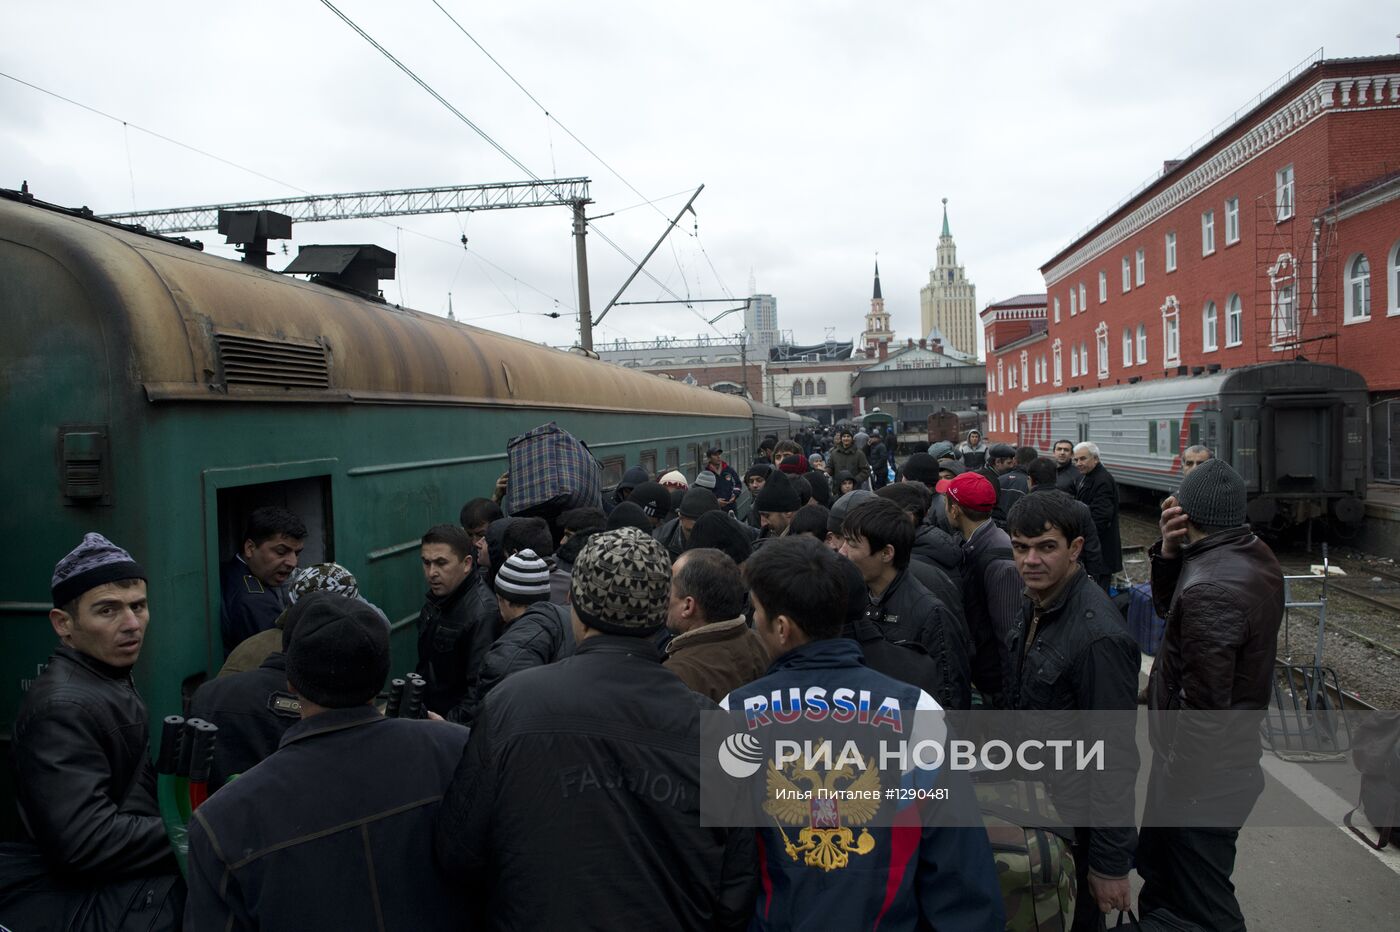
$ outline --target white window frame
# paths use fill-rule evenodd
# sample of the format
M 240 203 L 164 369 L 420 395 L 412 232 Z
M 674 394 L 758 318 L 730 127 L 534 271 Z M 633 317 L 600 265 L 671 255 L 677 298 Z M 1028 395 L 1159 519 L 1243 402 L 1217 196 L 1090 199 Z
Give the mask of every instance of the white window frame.
M 1088 307 L 1087 294 L 1087 290 L 1083 282 L 1078 285 L 1079 297 L 1080 313 L 1087 312 Z
M 1140 323 L 1137 328 L 1136 339 L 1136 348 L 1137 346 L 1136 360 L 1137 364 L 1146 364 L 1148 352 L 1148 336 L 1145 324 Z
M 1209 256 L 1215 252 L 1215 233 L 1214 210 L 1203 211 L 1201 215 L 1201 232 L 1202 256 Z
M 1124 368 L 1130 368 L 1133 364 L 1133 351 L 1134 347 L 1132 327 L 1124 328 L 1123 335 L 1123 364 Z
M 1099 271 L 1098 276 L 1098 299 L 1100 304 L 1107 302 L 1107 279 L 1105 271 Z
M 1079 349 L 1080 357 L 1080 365 L 1081 375 L 1088 376 L 1088 354 L 1087 341 L 1081 341 Z
M 1053 371 L 1053 386 L 1061 386 L 1063 382 L 1063 366 L 1062 339 L 1056 338 L 1052 345 Z
M 1177 267 L 1177 237 L 1175 232 L 1167 232 L 1164 237 L 1165 269 L 1166 272 L 1174 272 Z
M 1022 350 L 1020 354 L 1020 376 L 1022 393 L 1029 392 L 1030 388 L 1029 367 L 1029 356 L 1028 351 Z
M 1239 221 L 1239 197 L 1227 198 L 1224 205 L 1225 233 L 1225 245 L 1228 246 L 1238 242 L 1240 238 Z
M 1142 286 L 1146 283 L 1145 262 L 1145 247 L 1140 247 L 1136 250 L 1135 259 L 1135 282 L 1138 287 Z
M 1290 164 L 1279 169 L 1276 173 L 1276 222 L 1283 222 L 1293 217 L 1295 212 L 1295 185 L 1294 166 Z
M 1059 297 L 1053 299 L 1053 321 L 1058 324 L 1061 319 L 1061 305 Z
M 1395 316 L 1400 315 L 1400 240 L 1389 250 L 1387 258 L 1387 316 Z
M 1372 303 L 1371 272 L 1369 258 L 1363 253 L 1357 253 L 1349 257 L 1344 267 L 1345 271 L 1344 286 L 1345 290 L 1344 299 L 1345 307 L 1344 324 L 1362 323 L 1371 320 Z M 1357 274 L 1356 267 L 1363 262 L 1367 265 L 1364 274 Z
M 1072 346 L 1070 354 L 1071 359 L 1070 376 L 1072 379 L 1076 378 L 1080 375 L 1079 370 L 1079 358 L 1077 346 Z
M 1207 301 L 1202 310 L 1202 352 L 1215 352 L 1219 346 L 1218 337 L 1219 311 L 1214 301 Z
M 1180 309 L 1178 300 L 1175 295 L 1169 295 L 1160 309 L 1162 317 L 1163 333 L 1163 363 L 1165 367 L 1179 366 L 1181 361 L 1180 344 Z
M 1109 330 L 1106 322 L 1101 321 L 1095 329 L 1097 364 L 1097 374 L 1100 379 L 1109 378 L 1110 368 L 1108 338 Z
M 1125 256 L 1121 259 L 1122 277 L 1122 292 L 1126 294 L 1131 290 L 1132 283 L 1131 261 L 1129 257 Z
M 997 362 L 997 395 L 1001 396 L 1005 387 L 1004 361 L 999 358 Z
M 1301 323 L 1296 274 L 1296 263 L 1291 253 L 1281 253 L 1276 262 L 1268 269 L 1270 280 L 1270 340 L 1272 348 L 1279 349 L 1296 345 Z
M 1241 346 L 1243 342 L 1243 309 L 1242 298 L 1238 293 L 1234 293 L 1227 300 L 1226 307 L 1225 348 Z M 1231 339 L 1232 330 L 1236 331 L 1235 338 Z
M 1077 301 L 1077 290 L 1071 285 L 1069 292 L 1069 312 L 1071 317 L 1075 316 L 1078 312 Z

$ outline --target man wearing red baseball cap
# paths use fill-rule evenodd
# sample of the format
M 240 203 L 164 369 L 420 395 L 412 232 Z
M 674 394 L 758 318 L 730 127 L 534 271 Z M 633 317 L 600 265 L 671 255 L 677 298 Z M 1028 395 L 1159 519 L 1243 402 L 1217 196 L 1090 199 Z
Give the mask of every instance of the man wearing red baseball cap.
M 967 472 L 950 479 L 941 479 L 935 489 L 944 496 L 949 522 L 963 536 L 962 591 L 964 614 L 973 643 L 974 653 L 971 663 L 973 684 L 992 707 L 1003 708 L 1005 673 L 1011 668 L 1007 644 L 1020 615 L 1022 583 L 1013 561 L 1009 536 L 990 519 L 998 498 L 998 491 L 986 477 L 976 472 Z

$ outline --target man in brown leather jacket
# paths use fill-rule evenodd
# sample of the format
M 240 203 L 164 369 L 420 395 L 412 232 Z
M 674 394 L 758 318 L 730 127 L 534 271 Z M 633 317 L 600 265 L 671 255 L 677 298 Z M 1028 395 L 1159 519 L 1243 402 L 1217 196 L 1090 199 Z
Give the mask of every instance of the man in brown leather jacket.
M 1231 882 L 1238 830 L 1263 789 L 1257 721 L 1269 703 L 1278 632 L 1284 604 L 1282 571 L 1272 551 L 1246 525 L 1246 484 L 1228 463 L 1214 458 L 1198 465 L 1183 481 L 1177 497 L 1166 500 L 1161 517 L 1162 539 L 1150 549 L 1153 600 L 1167 627 L 1148 682 L 1149 708 L 1155 713 L 1149 722 L 1153 761 L 1137 864 L 1145 883 L 1139 902 L 1143 917 L 1163 908 L 1204 928 L 1226 932 L 1246 928 Z

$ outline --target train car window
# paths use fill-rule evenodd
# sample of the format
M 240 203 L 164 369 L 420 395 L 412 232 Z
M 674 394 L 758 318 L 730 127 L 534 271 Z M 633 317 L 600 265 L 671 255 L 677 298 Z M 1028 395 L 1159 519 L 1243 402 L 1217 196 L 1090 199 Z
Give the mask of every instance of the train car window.
M 334 561 L 334 550 L 330 476 L 317 476 L 285 481 L 224 488 L 217 492 L 217 511 L 219 558 L 221 563 L 230 559 L 242 549 L 246 521 L 255 509 L 264 506 L 278 506 L 296 514 L 307 527 L 307 536 L 297 562 L 302 566 Z
M 693 465 L 696 472 L 702 467 L 701 455 L 702 453 L 700 445 L 692 443 L 687 446 L 688 455 L 686 465 L 686 470 L 689 471 Z
M 1158 452 L 1158 423 L 1154 420 L 1148 422 L 1148 452 L 1154 454 Z
M 1194 446 L 1200 444 L 1200 425 L 1199 421 L 1193 421 L 1189 426 L 1189 445 Z
M 657 470 L 657 450 L 645 450 L 641 453 L 640 464 L 643 468 L 647 470 L 649 476 L 654 478 L 658 475 Z
M 679 468 L 680 464 L 680 452 L 678 447 L 666 448 L 664 462 L 667 471 L 673 470 Z
M 621 482 L 625 469 L 625 458 L 620 456 L 606 458 L 600 461 L 602 473 L 602 485 L 605 490 L 614 489 Z
M 1174 455 L 1179 455 L 1181 452 L 1180 435 L 1180 421 L 1175 419 L 1170 421 L 1169 427 L 1170 431 L 1168 439 L 1170 446 L 1170 452 Z

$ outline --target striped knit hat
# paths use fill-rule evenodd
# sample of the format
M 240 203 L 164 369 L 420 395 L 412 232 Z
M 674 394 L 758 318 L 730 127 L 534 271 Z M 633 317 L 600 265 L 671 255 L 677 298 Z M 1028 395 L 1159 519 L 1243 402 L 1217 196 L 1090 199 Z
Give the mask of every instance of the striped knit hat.
M 88 591 L 104 584 L 132 579 L 147 580 L 147 575 L 129 553 L 96 532 L 88 532 L 82 542 L 56 565 L 51 582 L 51 591 L 54 606 L 60 608 Z
M 671 559 L 666 547 L 649 535 L 630 526 L 591 536 L 575 562 L 571 579 L 571 608 L 586 626 L 609 634 L 644 636 L 652 634 L 664 624 L 671 579 Z
M 550 594 L 550 570 L 547 562 L 530 549 L 524 549 L 510 556 L 501 567 L 495 578 L 495 589 L 503 597 L 517 604 L 526 604 L 547 599 Z

